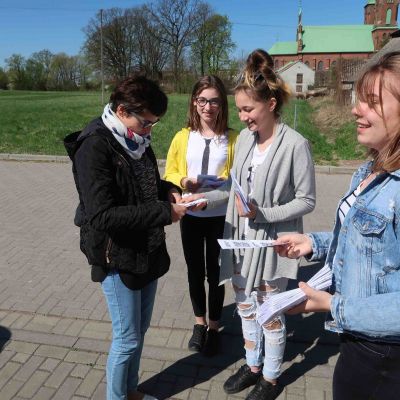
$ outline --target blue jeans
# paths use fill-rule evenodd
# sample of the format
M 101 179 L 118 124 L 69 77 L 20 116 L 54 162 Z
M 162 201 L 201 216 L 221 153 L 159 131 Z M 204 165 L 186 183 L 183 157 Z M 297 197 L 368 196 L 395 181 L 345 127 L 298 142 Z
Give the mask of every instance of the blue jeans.
M 143 288 L 139 290 L 132 290 L 126 287 L 121 280 L 118 272 L 110 272 L 102 283 L 102 288 L 105 295 L 112 324 L 112 333 L 113 337 L 108 357 L 106 370 L 107 384 L 107 400 L 123 400 L 127 399 L 127 393 L 136 391 L 139 377 L 138 372 L 145 334 L 150 324 L 157 286 L 157 280 L 153 281 Z
M 262 281 L 260 288 L 255 288 L 248 297 L 244 291 L 246 284 L 246 278 L 240 275 L 241 264 L 238 264 L 235 269 L 235 273 L 232 279 L 232 283 L 235 293 L 235 300 L 237 304 L 238 313 L 241 318 L 243 336 L 245 340 L 246 362 L 249 367 L 263 365 L 263 376 L 269 379 L 276 379 L 280 376 L 282 363 L 286 341 L 286 330 L 284 314 L 279 315 L 272 321 L 262 326 L 256 320 L 258 309 L 269 297 L 286 290 L 288 278 L 280 278 L 273 281 Z

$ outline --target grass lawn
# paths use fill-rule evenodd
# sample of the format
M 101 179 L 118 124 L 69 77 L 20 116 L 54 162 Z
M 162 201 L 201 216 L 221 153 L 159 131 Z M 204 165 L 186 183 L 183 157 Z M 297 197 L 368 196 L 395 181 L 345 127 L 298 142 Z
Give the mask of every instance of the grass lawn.
M 61 139 L 69 133 L 82 129 L 89 121 L 102 113 L 101 97 L 99 93 L 87 92 L 42 92 L 20 91 L 0 91 L 0 108 L 1 112 L 0 131 L 0 153 L 22 153 L 60 155 L 66 155 Z M 331 163 L 334 151 L 342 153 L 346 157 L 349 151 L 348 137 L 351 127 L 348 128 L 337 143 L 329 143 L 324 135 L 320 133 L 313 122 L 313 109 L 305 100 L 294 100 L 285 109 L 283 119 L 288 125 L 293 126 L 295 103 L 297 107 L 297 130 L 303 134 L 311 143 L 316 163 Z M 175 133 L 185 125 L 188 105 L 188 95 L 169 94 L 169 103 L 168 112 L 156 126 L 153 133 L 153 147 L 158 158 L 165 158 L 171 141 Z M 229 99 L 230 115 L 230 126 L 237 130 L 243 129 L 243 125 L 239 121 L 233 99 L 231 95 Z

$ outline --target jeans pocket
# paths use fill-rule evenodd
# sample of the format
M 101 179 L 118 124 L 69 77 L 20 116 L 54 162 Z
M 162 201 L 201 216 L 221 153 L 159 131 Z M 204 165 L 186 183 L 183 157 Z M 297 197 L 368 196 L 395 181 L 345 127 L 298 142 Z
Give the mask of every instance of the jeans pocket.
M 386 355 L 388 346 L 371 342 L 363 341 L 357 341 L 358 346 L 366 351 L 371 354 L 373 354 L 383 359 Z

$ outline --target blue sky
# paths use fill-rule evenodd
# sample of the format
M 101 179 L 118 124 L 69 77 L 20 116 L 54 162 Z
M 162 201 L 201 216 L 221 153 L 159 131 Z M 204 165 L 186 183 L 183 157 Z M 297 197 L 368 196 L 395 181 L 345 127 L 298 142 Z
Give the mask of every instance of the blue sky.
M 78 54 L 85 38 L 82 30 L 100 8 L 119 7 L 123 8 L 141 5 L 145 1 L 133 0 L 68 0 L 57 2 L 53 0 L 0 0 L 0 66 L 5 66 L 5 59 L 15 52 L 28 58 L 33 52 L 48 49 L 54 53 L 64 52 L 70 55 Z M 245 55 L 254 49 L 260 47 L 268 50 L 276 40 L 283 41 L 294 40 L 296 28 L 299 0 L 209 0 L 215 11 L 220 14 L 227 15 L 233 24 L 233 40 L 237 44 L 236 55 Z M 362 24 L 365 0 L 302 0 L 303 18 L 303 25 Z

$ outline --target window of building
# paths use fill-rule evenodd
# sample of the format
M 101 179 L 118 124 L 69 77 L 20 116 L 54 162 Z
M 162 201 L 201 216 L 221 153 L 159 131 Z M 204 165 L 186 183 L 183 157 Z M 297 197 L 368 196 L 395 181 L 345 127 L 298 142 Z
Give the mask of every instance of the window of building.
M 331 68 L 334 68 L 336 66 L 337 62 L 336 61 L 332 61 L 331 66 Z
M 302 83 L 303 83 L 303 74 L 299 73 L 300 74 L 297 74 L 296 78 L 296 82 L 297 84 Z
M 305 65 L 309 66 L 309 61 L 305 61 Z
M 391 23 L 392 11 L 389 7 L 387 10 L 386 17 L 386 25 L 390 25 Z
M 324 65 L 323 61 L 319 61 L 318 64 L 317 69 L 319 70 L 323 70 L 324 66 Z
M 278 69 L 279 67 L 279 61 L 277 58 L 275 61 L 275 69 Z
M 296 85 L 296 91 L 297 93 L 302 92 L 302 85 Z

